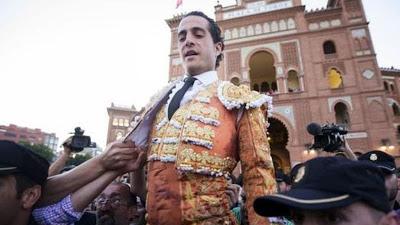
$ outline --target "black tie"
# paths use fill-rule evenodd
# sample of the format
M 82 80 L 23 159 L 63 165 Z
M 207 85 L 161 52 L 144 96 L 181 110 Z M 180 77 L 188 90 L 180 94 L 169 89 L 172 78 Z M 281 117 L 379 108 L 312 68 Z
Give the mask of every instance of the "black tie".
M 191 76 L 190 76 L 185 79 L 185 82 L 183 86 L 180 90 L 176 92 L 171 101 L 168 108 L 168 119 L 170 120 L 174 114 L 180 106 L 180 103 L 185 94 L 188 89 L 192 86 L 196 79 Z

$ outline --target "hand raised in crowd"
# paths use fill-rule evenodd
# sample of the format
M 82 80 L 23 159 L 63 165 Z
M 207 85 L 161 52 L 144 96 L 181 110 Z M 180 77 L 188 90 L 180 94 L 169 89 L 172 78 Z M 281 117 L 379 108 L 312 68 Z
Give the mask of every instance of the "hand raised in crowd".
M 121 171 L 122 173 L 131 172 L 140 169 L 144 168 L 145 162 L 146 164 L 147 155 L 145 150 L 138 148 L 135 150 L 138 151 L 138 155 L 137 156 L 134 160 L 130 160 L 125 166 L 126 167 L 122 167 Z
M 76 167 L 67 173 L 57 175 L 49 178 L 45 187 L 44 193 L 41 200 L 41 204 L 44 205 L 52 204 L 64 198 L 67 194 L 76 192 L 79 189 L 105 174 L 109 174 L 106 180 L 110 178 L 114 179 L 118 176 L 127 172 L 134 171 L 143 166 L 146 157 L 145 151 L 142 150 L 136 147 L 134 143 L 129 141 L 125 143 L 119 142 L 114 142 L 108 145 L 103 153 L 95 157 Z
M 343 150 L 348 159 L 355 160 L 357 160 L 357 156 L 354 153 L 349 144 L 347 139 L 344 136 L 344 150 Z
M 105 150 L 100 156 L 100 162 L 102 166 L 105 170 L 118 170 L 122 173 L 132 171 L 137 169 L 144 165 L 145 158 L 145 151 L 139 148 L 131 141 L 123 142 L 117 141 L 111 143 L 107 146 Z
M 65 143 L 70 143 L 71 141 L 71 137 L 69 137 L 69 138 L 65 140 L 62 146 L 63 146 L 63 151 L 59 157 L 50 165 L 48 173 L 49 176 L 53 176 L 59 174 L 65 166 L 71 155 L 72 151 L 72 149 Z

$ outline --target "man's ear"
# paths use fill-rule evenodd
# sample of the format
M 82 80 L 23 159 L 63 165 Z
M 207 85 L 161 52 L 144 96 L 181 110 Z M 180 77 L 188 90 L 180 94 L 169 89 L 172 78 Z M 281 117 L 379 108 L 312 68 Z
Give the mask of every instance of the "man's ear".
M 34 185 L 33 187 L 29 188 L 28 188 L 22 193 L 21 198 L 21 207 L 24 209 L 32 209 L 34 204 L 37 202 L 41 195 L 41 186 L 39 185 Z
M 400 219 L 396 212 L 395 211 L 391 211 L 391 212 L 382 217 L 380 221 L 379 220 L 379 225 L 400 225 Z
M 222 43 L 223 42 L 219 42 L 215 44 L 215 47 L 217 55 L 218 57 L 222 52 L 224 47 Z

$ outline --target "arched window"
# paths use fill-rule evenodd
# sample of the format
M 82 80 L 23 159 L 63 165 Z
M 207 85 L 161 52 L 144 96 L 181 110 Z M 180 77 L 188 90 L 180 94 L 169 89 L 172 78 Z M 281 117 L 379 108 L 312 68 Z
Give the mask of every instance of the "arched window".
M 232 38 L 234 39 L 238 37 L 238 32 L 237 28 L 234 28 L 232 31 Z
M 277 91 L 278 91 L 277 83 L 278 82 L 274 81 L 271 83 L 271 87 L 272 91 L 276 92 Z
M 344 103 L 340 102 L 336 104 L 334 108 L 336 121 L 337 124 L 341 124 L 346 126 L 347 127 L 351 126 L 350 125 L 350 118 L 347 107 Z
M 325 43 L 324 41 L 323 48 L 324 54 L 335 54 L 336 52 L 336 48 L 334 42 L 330 41 L 326 41 Z
M 395 89 L 394 84 L 390 84 L 390 90 L 391 92 L 395 92 Z
M 112 125 L 114 126 L 118 126 L 118 120 L 119 119 L 115 118 L 114 117 Z
M 288 73 L 287 84 L 288 82 L 288 92 L 296 92 L 300 91 L 300 86 L 297 72 L 293 70 L 290 70 Z
M 124 127 L 124 121 L 121 117 L 121 119 L 119 119 L 119 121 L 118 125 L 122 127 L 123 125 Z
M 249 25 L 247 28 L 247 35 L 250 36 L 254 35 L 254 30 L 253 26 Z
M 385 91 L 389 91 L 389 84 L 385 81 L 383 82 Z
M 127 119 L 124 120 L 124 125 L 125 127 L 129 127 L 129 120 Z
M 277 21 L 273 21 L 271 24 L 271 31 L 274 32 L 278 31 L 279 28 L 278 25 Z
M 288 29 L 294 29 L 296 26 L 295 22 L 291 17 L 288 21 Z
M 243 27 L 241 27 L 239 32 L 239 36 L 241 37 L 245 37 L 246 35 L 246 29 Z
M 259 86 L 258 84 L 254 84 L 253 86 L 253 90 L 258 91 L 260 91 Z
M 230 30 L 226 30 L 224 36 L 225 39 L 227 40 L 231 39 L 231 31 Z
M 262 32 L 262 28 L 260 24 L 257 24 L 255 27 L 255 34 L 261 34 Z
M 343 86 L 343 78 L 341 74 L 337 69 L 333 68 L 329 70 L 328 77 L 329 87 L 332 89 L 342 88 Z
M 397 139 L 397 142 L 400 143 L 400 125 L 397 126 L 397 131 L 396 135 Z
M 269 23 L 264 23 L 263 27 L 264 33 L 269 33 L 270 31 L 270 27 Z
M 274 65 L 274 58 L 272 54 L 266 51 L 259 51 L 255 53 L 250 57 L 249 65 L 250 67 L 249 75 L 250 79 L 250 86 L 254 88 L 254 84 L 258 84 L 261 92 L 270 92 L 272 82 L 276 81 L 276 73 Z
M 279 23 L 279 30 L 283 31 L 281 30 L 287 30 L 287 25 L 285 20 L 280 20 Z
M 395 103 L 393 103 L 392 106 L 393 114 L 396 116 L 400 116 L 400 110 L 399 106 Z

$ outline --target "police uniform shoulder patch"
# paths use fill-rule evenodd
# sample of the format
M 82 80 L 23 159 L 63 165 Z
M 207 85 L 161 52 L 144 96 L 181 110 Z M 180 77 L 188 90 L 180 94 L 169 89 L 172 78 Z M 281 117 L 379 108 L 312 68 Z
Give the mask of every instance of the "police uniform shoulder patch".
M 238 109 L 243 107 L 246 109 L 253 108 L 257 108 L 267 102 L 268 107 L 268 111 L 272 110 L 272 97 L 260 93 L 255 91 L 251 91 L 248 86 L 244 85 L 237 86 L 227 81 L 222 81 L 218 86 L 217 90 L 217 94 L 219 99 L 228 110 L 234 109 Z

